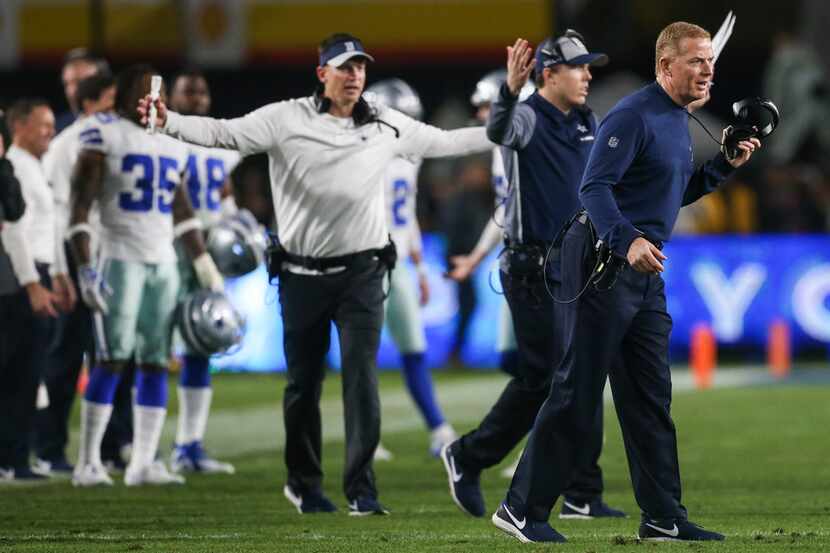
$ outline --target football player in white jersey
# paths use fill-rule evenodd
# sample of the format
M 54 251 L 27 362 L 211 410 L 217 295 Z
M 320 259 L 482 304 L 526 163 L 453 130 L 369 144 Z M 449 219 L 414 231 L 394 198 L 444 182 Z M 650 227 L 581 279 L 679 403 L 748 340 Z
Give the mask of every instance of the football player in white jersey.
M 234 473 L 233 465 L 210 458 L 206 453 L 202 443 L 206 429 L 212 395 L 208 357 L 192 351 L 185 351 L 182 361 L 178 390 L 179 407 L 176 440 L 170 463 L 173 472 L 193 471 L 207 473 Z M 239 162 L 240 156 L 237 151 L 186 144 L 189 151 L 185 184 L 193 209 L 206 230 L 217 222 L 222 216 L 236 213 L 237 209 L 232 192 L 230 173 Z M 203 74 L 194 70 L 188 70 L 177 75 L 172 82 L 169 101 L 172 109 L 187 115 L 208 115 L 211 103 L 210 89 Z M 180 296 L 184 297 L 200 287 L 189 258 L 181 247 L 177 247 L 181 284 Z
M 454 267 L 447 274 L 452 279 L 460 282 L 468 278 L 489 253 L 503 240 L 502 223 L 504 219 L 504 202 L 507 195 L 507 182 L 500 147 L 496 146 L 492 152 L 492 182 L 495 194 L 495 211 L 480 237 L 473 251 L 466 255 L 453 256 L 450 261 Z M 500 304 L 497 350 L 500 354 L 500 368 L 508 374 L 515 375 L 518 358 L 516 341 L 510 312 L 506 302 L 503 298 Z M 506 70 L 500 69 L 488 73 L 477 83 L 476 88 L 471 97 L 471 103 L 476 109 L 476 118 L 483 123 L 487 121 L 491 103 L 497 98 L 500 87 L 506 80 Z M 520 91 L 520 101 L 529 97 L 536 89 L 529 81 Z
M 72 473 L 73 467 L 66 461 L 65 450 L 69 438 L 68 425 L 77 382 L 82 366 L 85 352 L 92 350 L 92 320 L 90 312 L 83 302 L 78 302 L 71 311 L 56 321 L 56 338 L 50 347 L 49 362 L 44 379 L 48 391 L 49 406 L 38 411 L 38 423 L 35 435 L 37 457 L 41 466 L 47 466 L 53 471 Z M 53 192 L 57 243 L 62 251 L 70 214 L 70 179 L 81 148 L 80 134 L 85 128 L 93 114 L 112 111 L 115 95 L 115 79 L 109 72 L 102 72 L 75 83 L 75 101 L 79 109 L 78 118 L 52 141 L 43 159 L 45 173 Z M 57 272 L 71 275 L 77 286 L 76 266 L 67 262 L 67 255 L 57 255 L 55 267 Z M 97 210 L 91 222 L 97 228 Z
M 430 430 L 430 452 L 437 457 L 442 446 L 458 439 L 455 431 L 445 419 L 436 399 L 430 372 L 425 363 L 426 340 L 420 310 L 429 300 L 429 287 L 426 269 L 423 262 L 421 236 L 416 216 L 417 179 L 421 160 L 396 157 L 387 168 L 385 177 L 388 229 L 400 260 L 410 257 L 416 267 L 418 291 L 408 265 L 401 261 L 392 272 L 389 292 L 386 303 L 386 324 L 401 355 L 406 386 Z M 422 119 L 423 109 L 417 93 L 401 79 L 386 79 L 367 88 L 366 97 L 369 102 L 383 104 L 418 120 Z M 380 445 L 375 459 L 384 459 L 383 450 Z
M 80 134 L 82 147 L 73 177 L 69 238 L 78 263 L 81 297 L 93 310 L 97 356 L 82 403 L 80 452 L 73 478 L 75 486 L 112 485 L 100 459 L 100 443 L 112 409 L 112 401 L 120 371 L 133 355 L 136 361 L 134 435 L 131 459 L 124 476 L 127 486 L 184 483 L 183 477 L 169 473 L 163 463 L 155 459 L 166 412 L 167 394 L 166 370 L 170 353 L 170 337 L 179 284 L 173 240 L 178 234 L 191 257 L 202 285 L 218 291 L 223 287 L 222 278 L 205 249 L 198 220 L 194 216 L 181 176 L 187 165 L 188 153 L 186 145 L 160 134 L 149 134 L 139 123 L 133 105 L 149 91 L 153 69 L 141 64 L 124 70 L 117 79 L 116 115 L 95 114 Z M 89 210 L 96 200 L 99 206 L 101 226 L 99 259 L 94 259 L 89 244 L 94 230 L 88 223 Z

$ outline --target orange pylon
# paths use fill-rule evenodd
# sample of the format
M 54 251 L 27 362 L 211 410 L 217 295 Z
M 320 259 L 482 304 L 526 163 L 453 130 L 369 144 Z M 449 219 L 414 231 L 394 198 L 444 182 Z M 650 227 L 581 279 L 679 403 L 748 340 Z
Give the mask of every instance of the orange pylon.
M 790 374 L 791 366 L 791 338 L 789 325 L 783 319 L 775 319 L 769 326 L 767 358 L 769 370 L 772 375 L 778 378 L 783 378 Z
M 89 373 L 88 369 L 85 364 L 80 371 L 76 385 L 76 391 L 79 396 L 83 396 L 85 392 L 88 383 L 89 377 Z
M 697 323 L 692 329 L 690 345 L 690 362 L 696 387 L 699 389 L 706 389 L 711 387 L 713 379 L 717 357 L 717 347 L 714 335 L 708 324 L 704 323 Z

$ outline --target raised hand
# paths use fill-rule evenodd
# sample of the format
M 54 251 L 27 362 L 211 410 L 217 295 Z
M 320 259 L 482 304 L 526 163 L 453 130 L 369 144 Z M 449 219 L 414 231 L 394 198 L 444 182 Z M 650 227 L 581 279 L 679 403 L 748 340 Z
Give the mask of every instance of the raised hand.
M 534 67 L 533 50 L 530 46 L 527 40 L 518 38 L 513 46 L 507 46 L 507 84 L 510 91 L 514 96 L 518 96 L 522 88 L 527 81 Z
M 160 130 L 166 124 L 167 114 L 167 108 L 164 102 L 160 98 L 153 101 L 150 94 L 147 94 L 144 98 L 140 99 L 137 108 L 138 113 L 141 117 L 140 121 L 142 125 L 146 126 L 149 118 L 151 104 L 155 105 L 157 110 L 155 127 Z

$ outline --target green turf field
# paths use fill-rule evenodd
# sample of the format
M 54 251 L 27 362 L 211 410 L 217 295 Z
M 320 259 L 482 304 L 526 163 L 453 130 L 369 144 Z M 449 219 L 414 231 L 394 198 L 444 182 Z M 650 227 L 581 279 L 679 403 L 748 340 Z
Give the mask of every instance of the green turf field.
M 279 410 L 283 380 L 276 376 L 235 375 L 215 377 L 215 403 L 207 440 L 212 451 L 237 463 L 236 476 L 191 477 L 185 487 L 158 489 L 126 489 L 119 479 L 112 489 L 75 490 L 67 480 L 34 486 L 6 485 L 0 486 L 0 551 L 112 551 L 181 552 L 290 551 L 295 552 L 536 551 L 547 549 L 578 552 L 673 551 L 830 551 L 830 385 L 798 383 L 770 384 L 760 375 L 721 381 L 733 386 L 702 392 L 688 390 L 688 378 L 678 373 L 673 411 L 679 434 L 684 500 L 694 521 L 727 534 L 726 544 L 638 544 L 634 539 L 639 517 L 612 522 L 552 520 L 553 526 L 570 538 L 570 544 L 548 547 L 520 544 L 495 529 L 487 518 L 479 520 L 463 516 L 451 501 L 442 465 L 427 454 L 427 436 L 410 405 L 397 374 L 386 373 L 381 377 L 384 413 L 383 443 L 397 455 L 393 462 L 376 464 L 381 499 L 393 513 L 387 517 L 354 518 L 347 516 L 339 485 L 343 451 L 339 379 L 331 376 L 326 385 L 322 411 L 327 422 L 325 447 L 326 491 L 342 510 L 334 515 L 300 516 L 281 495 L 284 473 L 281 456 L 282 426 Z M 497 374 L 452 372 L 439 375 L 440 394 L 453 423 L 461 432 L 470 428 L 498 394 L 505 378 Z M 616 418 L 609 407 L 606 418 L 607 442 L 603 457 L 608 503 L 636 514 Z M 494 469 L 484 474 L 482 481 L 488 509 L 494 510 L 508 483 Z M 169 420 L 162 448 L 169 453 L 173 425 Z

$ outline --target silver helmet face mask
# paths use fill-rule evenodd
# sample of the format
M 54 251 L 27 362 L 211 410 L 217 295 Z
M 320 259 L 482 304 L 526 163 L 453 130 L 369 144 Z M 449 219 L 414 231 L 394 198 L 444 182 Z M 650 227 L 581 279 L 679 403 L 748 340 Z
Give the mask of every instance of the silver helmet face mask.
M 423 119 L 423 109 L 419 95 L 411 86 L 401 79 L 394 78 L 380 81 L 369 86 L 364 94 L 364 98 L 371 104 L 377 105 L 378 104 L 383 105 L 401 112 L 417 120 Z
M 181 335 L 189 350 L 207 357 L 212 355 L 228 353 L 231 349 L 240 344 L 245 332 L 245 319 L 233 306 L 224 294 L 202 289 L 195 292 L 186 297 L 180 305 L 177 314 L 177 320 Z

